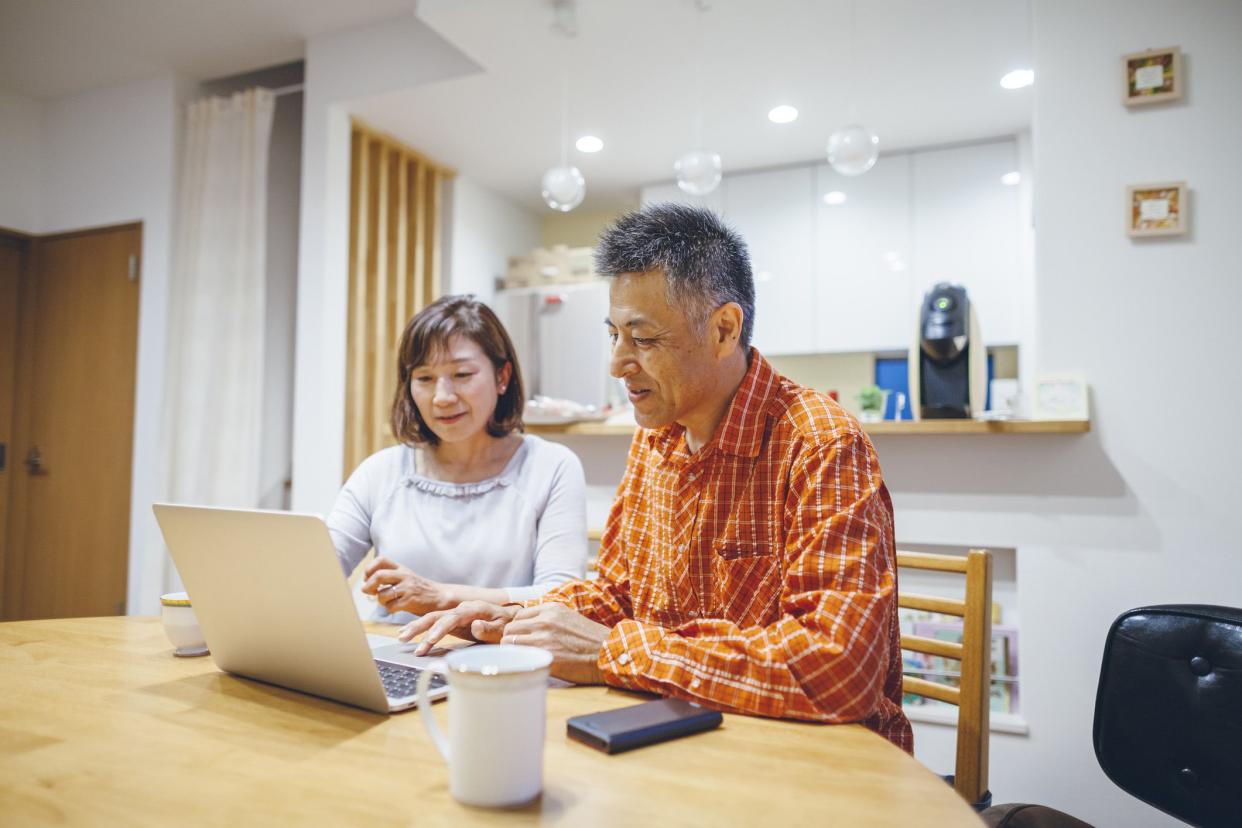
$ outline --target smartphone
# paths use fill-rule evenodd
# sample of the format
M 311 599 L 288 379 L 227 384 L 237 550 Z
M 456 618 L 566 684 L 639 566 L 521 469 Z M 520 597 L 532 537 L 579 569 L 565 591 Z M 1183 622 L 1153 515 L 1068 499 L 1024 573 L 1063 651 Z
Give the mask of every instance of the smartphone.
M 719 712 L 705 709 L 693 703 L 674 699 L 661 699 L 640 704 L 596 713 L 572 717 L 567 720 L 567 735 L 571 738 L 607 753 L 613 754 L 678 737 L 713 729 L 722 723 L 723 717 Z

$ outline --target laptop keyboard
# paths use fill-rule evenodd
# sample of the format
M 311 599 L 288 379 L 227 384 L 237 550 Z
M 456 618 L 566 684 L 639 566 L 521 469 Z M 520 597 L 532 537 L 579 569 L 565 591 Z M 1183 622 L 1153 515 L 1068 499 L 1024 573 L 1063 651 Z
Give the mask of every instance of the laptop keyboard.
M 404 698 L 415 694 L 418 678 L 422 670 L 413 667 L 385 662 L 376 661 L 386 695 L 391 698 Z M 432 676 L 429 685 L 429 691 L 445 686 L 446 682 L 443 676 L 437 673 Z

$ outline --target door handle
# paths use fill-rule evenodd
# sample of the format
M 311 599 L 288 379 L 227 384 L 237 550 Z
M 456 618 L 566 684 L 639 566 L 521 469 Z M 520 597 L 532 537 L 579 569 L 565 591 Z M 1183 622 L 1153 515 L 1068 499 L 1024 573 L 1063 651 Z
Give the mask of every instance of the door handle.
M 38 446 L 32 446 L 28 452 L 25 461 L 29 474 L 34 475 L 44 475 L 48 473 L 46 468 L 42 464 L 42 458 L 40 450 Z

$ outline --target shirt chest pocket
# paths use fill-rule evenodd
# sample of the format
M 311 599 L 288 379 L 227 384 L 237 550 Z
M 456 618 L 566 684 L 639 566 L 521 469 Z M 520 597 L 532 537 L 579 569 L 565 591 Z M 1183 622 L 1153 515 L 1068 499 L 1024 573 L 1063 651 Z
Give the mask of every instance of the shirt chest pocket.
M 713 545 L 713 552 L 716 558 L 725 561 L 735 561 L 741 559 L 772 555 L 772 546 L 765 540 L 723 539 L 716 541 Z
M 712 564 L 716 610 L 720 615 L 742 626 L 766 625 L 773 622 L 779 614 L 779 599 L 781 591 L 781 555 L 776 553 L 775 546 L 765 541 L 722 540 L 713 544 Z

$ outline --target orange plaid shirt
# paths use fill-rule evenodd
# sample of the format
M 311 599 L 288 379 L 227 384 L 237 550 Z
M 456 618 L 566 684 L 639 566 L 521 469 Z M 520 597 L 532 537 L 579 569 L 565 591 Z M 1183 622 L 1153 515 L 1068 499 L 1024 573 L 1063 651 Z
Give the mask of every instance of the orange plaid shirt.
M 691 455 L 681 425 L 636 432 L 623 478 L 602 538 L 597 581 L 568 581 L 545 594 L 540 602 L 560 602 L 612 629 L 597 662 L 609 685 L 697 701 L 714 708 L 750 714 L 837 723 L 860 722 L 909 752 L 913 733 L 901 707 L 902 664 L 896 602 L 897 583 L 892 508 L 872 444 L 854 419 L 831 399 L 779 376 L 757 350 L 751 349 L 749 369 L 712 440 Z

